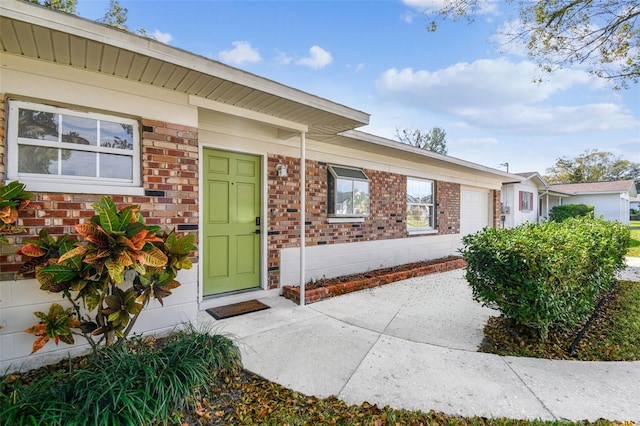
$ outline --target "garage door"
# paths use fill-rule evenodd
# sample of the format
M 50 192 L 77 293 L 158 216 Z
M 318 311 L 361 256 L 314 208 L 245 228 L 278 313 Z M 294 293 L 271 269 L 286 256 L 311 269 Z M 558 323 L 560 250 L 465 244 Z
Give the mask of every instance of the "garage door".
M 462 236 L 476 232 L 491 224 L 490 219 L 490 191 L 488 190 L 461 188 L 461 222 L 460 227 Z

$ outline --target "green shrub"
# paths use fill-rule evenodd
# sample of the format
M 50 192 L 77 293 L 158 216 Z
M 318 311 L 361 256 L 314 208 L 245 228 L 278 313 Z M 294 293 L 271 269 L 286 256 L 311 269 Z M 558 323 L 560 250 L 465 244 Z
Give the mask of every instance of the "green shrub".
M 4 389 L 0 396 L 0 424 L 23 425 L 39 424 L 54 425 L 137 425 L 166 424 L 174 410 L 187 408 L 192 401 L 189 397 L 196 388 L 203 386 L 221 369 L 232 369 L 241 366 L 240 353 L 236 345 L 226 336 L 199 332 L 190 327 L 183 331 L 175 332 L 166 339 L 149 341 L 136 339 L 129 342 L 101 348 L 93 355 L 87 367 L 70 368 L 68 372 L 44 376 L 29 386 L 14 385 L 10 393 Z
M 490 228 L 464 237 L 461 253 L 468 264 L 466 277 L 472 288 L 474 299 L 488 306 L 499 310 L 503 316 L 514 320 L 517 324 L 531 328 L 545 338 L 550 328 L 571 328 L 585 320 L 593 311 L 599 295 L 611 288 L 615 280 L 615 272 L 624 267 L 624 258 L 629 241 L 629 230 L 620 223 L 581 217 L 568 219 L 563 222 L 548 222 L 541 224 L 526 224 L 513 229 L 494 229 Z
M 561 222 L 567 219 L 572 217 L 589 216 L 593 217 L 594 213 L 594 206 L 590 205 L 580 204 L 568 204 L 553 207 L 550 211 L 549 215 L 551 221 Z

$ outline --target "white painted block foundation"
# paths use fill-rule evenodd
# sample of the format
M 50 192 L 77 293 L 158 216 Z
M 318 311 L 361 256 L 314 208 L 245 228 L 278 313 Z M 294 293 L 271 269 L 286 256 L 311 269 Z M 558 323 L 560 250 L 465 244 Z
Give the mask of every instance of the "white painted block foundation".
M 305 280 L 328 278 L 357 273 L 425 260 L 435 259 L 456 254 L 460 246 L 460 233 L 451 235 L 440 235 L 387 240 L 367 241 L 352 243 L 319 245 L 306 247 L 306 265 Z M 287 248 L 281 250 L 280 285 L 298 285 L 300 280 L 299 248 Z
M 57 346 L 51 341 L 42 349 L 33 355 L 29 356 L 35 337 L 23 331 L 39 321 L 32 313 L 38 311 L 47 312 L 51 303 L 58 303 L 66 307 L 61 295 L 42 292 L 36 280 L 21 280 L 19 281 L 0 281 L 0 325 L 4 328 L 0 329 L 0 375 L 16 371 L 23 371 L 59 361 L 68 357 L 88 352 L 90 348 L 81 336 L 75 336 L 76 345 L 68 345 L 62 342 Z M 195 264 L 191 270 L 180 271 L 177 278 L 182 285 L 174 290 L 171 295 L 164 300 L 164 307 L 154 299 L 138 318 L 132 334 L 162 334 L 185 323 L 197 324 L 198 302 L 197 274 L 198 268 Z

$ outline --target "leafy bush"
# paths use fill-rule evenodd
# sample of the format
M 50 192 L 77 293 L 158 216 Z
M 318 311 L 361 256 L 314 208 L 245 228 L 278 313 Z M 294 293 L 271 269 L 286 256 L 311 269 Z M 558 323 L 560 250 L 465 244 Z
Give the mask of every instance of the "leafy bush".
M 24 190 L 25 185 L 15 181 L 9 183 L 5 185 L 0 180 L 0 244 L 7 244 L 8 241 L 5 235 L 15 234 L 24 232 L 23 228 L 16 225 L 18 218 L 18 210 L 28 208 L 36 209 L 40 206 L 30 204 L 33 194 Z
M 87 366 L 76 368 L 70 367 L 69 372 L 43 376 L 29 386 L 3 383 L 4 390 L 0 395 L 0 424 L 14 425 L 27 424 L 68 425 L 76 424 L 111 425 L 138 425 L 165 424 L 175 410 L 187 408 L 194 402 L 190 397 L 194 390 L 208 383 L 220 369 L 232 370 L 241 366 L 240 352 L 235 344 L 225 336 L 196 331 L 191 327 L 186 330 L 177 332 L 162 340 L 133 340 L 124 345 L 103 347 L 91 356 Z
M 500 311 L 503 316 L 514 320 L 517 324 L 532 328 L 544 339 L 550 328 L 570 328 L 582 322 L 591 314 L 601 293 L 610 290 L 615 280 L 615 272 L 624 268 L 624 258 L 629 241 L 629 230 L 619 223 L 589 218 L 580 217 L 567 219 L 563 222 L 548 222 L 541 224 L 526 224 L 513 229 L 494 229 L 490 228 L 464 237 L 461 253 L 468 264 L 466 277 L 472 288 L 474 299 Z
M 572 217 L 589 216 L 593 217 L 594 213 L 594 206 L 590 205 L 580 204 L 568 204 L 553 207 L 550 211 L 550 220 L 552 221 L 561 222 L 567 219 Z
M 187 234 L 181 237 L 174 232 L 166 233 L 156 226 L 147 226 L 136 205 L 128 205 L 119 209 L 109 197 L 103 197 L 101 201 L 93 204 L 96 213 L 89 222 L 76 225 L 75 230 L 85 241 L 78 242 L 67 234 L 56 239 L 49 235 L 46 230 L 41 230 L 38 239 L 27 240 L 18 253 L 28 259 L 20 270 L 24 274 L 35 272 L 41 290 L 61 294 L 72 307 L 66 310 L 58 304 L 53 304 L 47 313 L 35 312 L 40 322 L 25 331 L 38 337 L 33 345 L 32 353 L 40 349 L 51 339 L 73 345 L 75 335 L 82 335 L 94 349 L 101 343 L 111 345 L 127 338 L 140 314 L 152 299 L 156 299 L 161 303 L 180 283 L 175 279 L 179 270 L 192 268 L 189 254 L 196 249 L 194 244 L 195 234 Z

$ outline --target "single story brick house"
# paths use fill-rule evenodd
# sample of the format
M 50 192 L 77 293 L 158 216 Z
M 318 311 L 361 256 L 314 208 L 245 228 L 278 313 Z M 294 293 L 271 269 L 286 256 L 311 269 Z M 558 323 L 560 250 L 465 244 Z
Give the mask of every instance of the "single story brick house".
M 501 184 L 516 177 L 501 171 L 416 148 L 356 130 L 369 122 L 368 114 L 152 40 L 28 3 L 9 0 L 0 3 L 1 66 L 0 71 L 0 177 L 4 183 L 19 179 L 34 194 L 41 210 L 25 212 L 19 221 L 29 234 L 12 236 L 0 255 L 0 370 L 27 368 L 67 356 L 70 346 L 50 344 L 29 358 L 33 336 L 22 332 L 37 321 L 32 312 L 46 310 L 52 301 L 61 302 L 59 295 L 42 293 L 36 281 L 14 279 L 22 260 L 16 253 L 22 242 L 45 227 L 53 234 L 73 233 L 74 226 L 94 214 L 91 204 L 108 194 L 119 204 L 139 204 L 148 223 L 196 234 L 199 250 L 193 255 L 194 268 L 178 274 L 181 285 L 162 307 L 154 303 L 137 321 L 135 332 L 161 332 L 187 321 L 195 322 L 200 310 L 256 298 L 279 295 L 284 285 L 299 284 L 316 277 L 329 277 L 455 254 L 462 235 L 499 224 Z M 70 350 L 73 354 L 85 349 L 79 345 Z
M 595 215 L 611 221 L 618 221 L 624 224 L 629 224 L 630 200 L 637 196 L 636 187 L 633 180 L 569 184 L 559 184 L 549 185 L 538 172 L 514 173 L 521 179 L 511 182 L 504 182 L 501 193 L 501 221 L 503 227 L 510 228 L 529 222 L 535 223 L 548 219 L 550 210 L 555 206 L 569 204 L 582 204 L 593 205 Z

